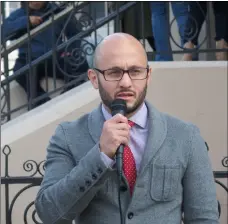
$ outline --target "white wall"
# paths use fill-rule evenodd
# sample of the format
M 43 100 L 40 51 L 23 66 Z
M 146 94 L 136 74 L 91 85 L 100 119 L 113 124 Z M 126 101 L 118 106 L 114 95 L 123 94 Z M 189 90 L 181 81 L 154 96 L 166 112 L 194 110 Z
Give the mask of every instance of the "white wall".
M 147 99 L 152 103 L 160 110 L 194 123 L 199 126 L 202 135 L 208 143 L 210 150 L 209 154 L 211 159 L 214 170 L 226 170 L 221 164 L 221 159 L 227 155 L 227 62 L 168 62 L 158 63 L 152 62 L 150 64 L 153 70 L 151 83 L 148 89 Z M 39 162 L 45 159 L 46 153 L 46 146 L 58 123 L 68 120 L 73 120 L 90 111 L 98 105 L 100 101 L 98 91 L 94 90 L 89 82 L 88 82 L 54 99 L 38 108 L 31 111 L 9 122 L 2 127 L 2 137 L 1 148 L 8 143 L 12 150 L 9 160 L 9 174 L 14 176 L 21 175 L 29 175 L 23 169 L 23 164 L 26 160 L 33 159 Z M 13 215 L 13 219 L 18 224 L 22 224 L 23 211 L 28 203 L 32 201 L 38 189 L 37 187 L 24 193 L 16 203 Z M 221 224 L 227 224 L 227 193 L 218 186 L 218 198 L 222 206 L 223 213 L 221 220 Z M 11 198 L 22 186 L 16 185 L 10 188 L 10 192 Z M 2 175 L 4 175 L 4 167 L 5 163 L 3 153 L 1 159 L 1 165 Z M 2 214 L 0 223 L 4 223 L 4 203 L 1 208 Z M 1 194 L 2 204 L 4 201 L 4 189 L 3 188 Z M 226 186 L 228 180 L 221 180 Z

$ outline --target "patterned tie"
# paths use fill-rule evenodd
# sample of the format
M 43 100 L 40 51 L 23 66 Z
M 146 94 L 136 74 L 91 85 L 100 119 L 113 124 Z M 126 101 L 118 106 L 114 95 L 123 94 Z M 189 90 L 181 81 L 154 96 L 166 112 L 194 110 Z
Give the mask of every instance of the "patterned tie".
M 123 158 L 123 171 L 126 178 L 129 184 L 130 190 L 131 196 L 132 194 L 136 180 L 136 167 L 135 160 L 133 154 L 128 146 L 126 146 L 124 147 Z M 134 124 L 134 122 L 130 121 L 128 121 L 128 124 L 132 127 Z

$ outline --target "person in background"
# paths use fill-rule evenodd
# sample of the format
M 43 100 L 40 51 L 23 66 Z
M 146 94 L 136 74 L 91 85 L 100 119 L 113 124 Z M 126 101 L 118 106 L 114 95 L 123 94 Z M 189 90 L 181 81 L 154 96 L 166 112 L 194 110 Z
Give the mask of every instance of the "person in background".
M 181 223 L 182 219 L 187 224 L 219 224 L 218 204 L 216 198 L 216 190 L 211 163 L 208 155 L 207 148 L 198 128 L 193 124 L 181 120 L 159 111 L 152 104 L 145 100 L 147 93 L 147 88 L 151 80 L 152 69 L 148 64 L 147 54 L 141 43 L 131 35 L 124 33 L 114 33 L 104 38 L 95 50 L 93 66 L 87 73 L 93 88 L 99 91 L 101 102 L 97 108 L 75 120 L 59 124 L 52 136 L 47 147 L 47 153 L 44 177 L 35 200 L 36 211 L 43 223 L 71 224 L 74 219 L 76 224 L 115 224 L 120 223 L 119 201 L 119 191 L 123 218 L 128 224 L 156 224 L 160 223 L 174 224 Z M 119 189 L 115 157 L 117 149 L 122 143 L 125 147 L 123 153 L 123 173 Z M 112 116 L 112 102 L 117 99 L 126 101 L 126 116 L 119 114 Z
M 155 41 L 155 47 L 157 52 L 156 55 L 155 60 L 158 61 L 173 61 L 172 48 L 171 50 L 170 39 L 170 34 L 169 32 L 170 30 L 168 13 L 169 9 L 169 4 L 168 2 L 164 2 L 160 1 L 162 2 L 150 2 L 151 11 L 152 15 L 152 23 L 153 33 Z M 172 10 L 178 26 L 180 38 L 181 41 L 180 46 L 183 46 L 184 36 L 184 31 L 188 16 L 188 2 L 181 1 L 179 2 L 171 2 Z
M 21 2 L 21 7 L 10 14 L 3 22 L 1 27 L 2 35 L 1 42 L 9 40 L 13 40 L 17 39 L 28 32 L 27 26 L 29 25 L 30 29 L 31 30 L 40 25 L 48 19 L 52 13 L 56 14 L 59 10 L 58 6 L 54 2 L 36 1 L 32 1 L 28 2 Z M 54 72 L 53 64 L 58 64 L 60 65 L 55 67 L 55 72 L 56 78 L 65 79 L 63 72 L 65 64 L 64 63 L 65 52 L 61 51 L 62 52 L 56 52 L 56 57 L 55 62 L 50 58 L 38 64 L 34 70 L 33 66 L 31 77 L 28 72 L 26 72 L 17 77 L 16 80 L 26 92 L 29 99 L 41 96 L 47 92 L 41 87 L 40 81 L 45 75 L 52 77 Z M 31 52 L 30 59 L 33 61 L 52 49 L 55 44 L 60 45 L 63 41 L 60 35 L 62 31 L 66 38 L 68 39 L 79 33 L 81 29 L 78 29 L 76 19 L 72 17 L 64 29 L 67 18 L 64 17 L 57 21 L 54 25 L 31 38 Z M 19 52 L 13 70 L 15 72 L 29 63 L 28 59 L 29 55 L 29 51 L 28 42 L 19 47 Z M 87 71 L 88 65 L 86 60 L 77 71 L 79 74 Z M 48 97 L 45 98 L 33 104 L 32 108 L 36 107 L 51 99 Z M 80 41 L 75 41 L 72 46 L 76 49 L 80 49 Z M 29 17 L 27 17 L 27 9 L 26 4 L 28 4 L 28 13 Z
M 121 32 L 129 34 L 135 37 L 136 39 L 141 40 L 147 40 L 149 45 L 153 51 L 156 51 L 154 40 L 154 37 L 152 31 L 151 15 L 150 6 L 149 2 L 137 2 L 135 5 L 125 12 L 119 16 L 119 21 L 115 20 L 114 27 L 114 32 Z M 108 2 L 108 8 L 110 12 L 112 12 L 116 11 L 118 6 L 119 7 L 123 6 L 128 2 L 122 1 L 124 2 Z
M 207 2 L 192 1 L 190 2 L 189 3 L 190 9 L 189 14 L 189 18 L 187 22 L 186 27 L 184 41 L 184 47 L 188 49 L 193 49 L 197 47 L 199 43 L 198 42 L 199 35 L 207 14 Z M 216 43 L 216 48 L 219 49 L 228 49 L 228 12 L 227 14 L 228 6 L 228 2 L 214 1 L 212 4 L 214 13 L 215 21 L 215 31 L 216 35 L 215 39 Z M 216 59 L 219 60 L 227 60 L 228 58 L 228 51 L 223 51 L 225 52 L 216 52 Z M 194 54 L 189 53 L 185 53 L 183 57 L 184 62 L 185 61 L 191 61 L 193 56 L 192 55 Z

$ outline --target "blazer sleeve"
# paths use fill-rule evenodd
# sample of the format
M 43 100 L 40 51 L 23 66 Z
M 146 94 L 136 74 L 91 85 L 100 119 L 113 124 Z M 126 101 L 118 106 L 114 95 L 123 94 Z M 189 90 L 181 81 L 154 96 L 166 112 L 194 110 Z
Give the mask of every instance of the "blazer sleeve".
M 1 42 L 9 40 L 13 40 L 18 38 L 27 32 L 27 22 L 28 18 L 27 17 L 22 11 L 22 8 L 11 13 L 9 17 L 6 18 L 3 22 L 2 27 L 1 25 L 2 34 L 1 38 L 2 40 Z
M 183 201 L 184 199 L 183 207 L 184 205 L 184 224 L 219 224 L 218 203 L 216 197 L 216 190 L 211 163 L 204 140 L 200 135 L 200 132 L 198 128 L 194 126 L 193 131 L 191 136 L 190 145 L 191 149 L 187 169 L 186 169 L 183 181 L 184 196 Z
M 63 224 L 71 223 L 89 204 L 94 197 L 96 193 L 100 190 L 108 176 L 106 174 L 108 169 L 101 159 L 100 151 L 98 143 L 83 157 L 76 163 L 66 141 L 63 125 L 60 124 L 57 128 L 55 133 L 50 140 L 47 150 L 47 157 L 45 165 L 45 172 L 43 180 L 35 201 L 35 205 L 37 212 L 43 223 L 51 223 Z

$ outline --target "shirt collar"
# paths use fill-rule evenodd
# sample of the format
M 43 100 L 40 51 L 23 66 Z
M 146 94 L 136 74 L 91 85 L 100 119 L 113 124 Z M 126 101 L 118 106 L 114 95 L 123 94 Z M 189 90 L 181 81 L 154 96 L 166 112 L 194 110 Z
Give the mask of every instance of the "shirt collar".
M 135 114 L 131 117 L 128 119 L 130 120 L 142 128 L 146 128 L 147 123 L 148 111 L 147 107 L 145 103 L 145 101 L 139 110 L 138 110 L 136 114 Z M 109 120 L 112 116 L 106 109 L 102 103 L 102 112 L 104 116 L 105 120 Z

